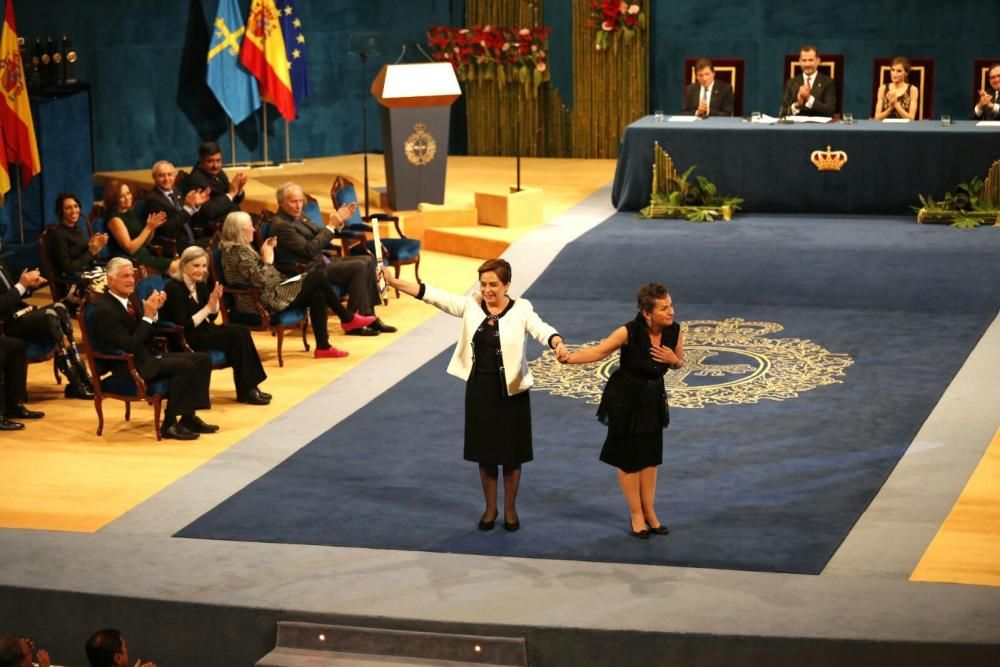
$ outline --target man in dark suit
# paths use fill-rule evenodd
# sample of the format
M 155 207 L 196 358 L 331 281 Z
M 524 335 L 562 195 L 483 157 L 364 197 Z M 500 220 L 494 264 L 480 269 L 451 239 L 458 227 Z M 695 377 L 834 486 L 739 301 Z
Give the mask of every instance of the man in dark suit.
M 978 100 L 974 107 L 971 117 L 972 120 L 1000 120 L 1000 62 L 990 66 L 988 73 L 989 90 L 978 90 Z
M 698 59 L 694 66 L 697 82 L 688 86 L 685 90 L 683 106 L 683 113 L 704 118 L 711 116 L 733 116 L 734 96 L 732 87 L 727 82 L 715 79 L 714 67 L 711 61 L 707 59 Z
M 147 381 L 165 378 L 169 383 L 168 396 L 161 432 L 162 437 L 183 440 L 197 439 L 200 434 L 217 432 L 218 426 L 207 424 L 195 414 L 196 410 L 210 408 L 209 388 L 212 366 L 210 355 L 203 353 L 158 353 L 149 349 L 159 311 L 166 299 L 164 292 L 154 291 L 141 305 L 134 295 L 135 285 L 134 267 L 129 259 L 121 257 L 110 260 L 107 267 L 108 290 L 98 303 L 93 319 L 95 346 L 99 350 L 121 350 L 133 354 L 136 367 L 141 377 Z M 111 375 L 131 379 L 125 362 L 112 362 Z
M 806 45 L 800 49 L 799 63 L 801 70 L 800 74 L 789 79 L 785 84 L 782 105 L 778 115 L 782 117 L 795 115 L 828 117 L 835 115 L 837 104 L 836 88 L 832 78 L 817 70 L 820 63 L 816 46 Z
M 23 340 L 3 335 L 0 339 L 0 410 L 0 431 L 8 431 L 24 429 L 24 424 L 11 419 L 38 419 L 44 416 L 43 412 L 30 410 L 23 404 L 27 397 L 26 386 L 27 369 L 26 346 Z
M 186 248 L 192 245 L 207 245 L 208 238 L 203 234 L 196 234 L 192 226 L 192 218 L 210 197 L 210 188 L 193 189 L 183 195 L 175 188 L 176 168 L 168 161 L 157 161 L 152 168 L 152 175 L 155 186 L 145 199 L 145 210 L 147 214 L 162 212 L 167 216 L 165 222 L 156 229 L 153 243 L 164 243 L 171 253 L 178 255 Z
M 44 280 L 37 269 L 24 269 L 16 282 L 5 262 L 0 261 L 0 323 L 4 334 L 23 340 L 49 344 L 55 347 L 56 366 L 67 379 L 65 394 L 66 398 L 92 399 L 94 395 L 92 382 L 77 353 L 71 318 L 65 305 L 59 302 L 38 308 L 25 302 L 24 298 L 34 290 L 44 285 Z
M 356 208 L 356 203 L 344 206 L 333 213 L 330 224 L 324 227 L 317 227 L 302 211 L 306 201 L 302 188 L 294 183 L 285 183 L 277 189 L 278 212 L 272 224 L 272 235 L 278 239 L 275 249 L 275 264 L 303 263 L 313 268 L 324 268 L 329 282 L 346 286 L 348 297 L 348 310 L 364 315 L 374 315 L 374 305 L 381 302 L 380 291 L 376 281 L 375 259 L 369 256 L 328 257 L 321 252 L 328 247 L 346 220 L 350 218 Z M 348 331 L 348 335 L 374 335 L 394 332 L 398 330 L 377 318 L 369 326 Z
M 244 189 L 247 179 L 246 173 L 238 172 L 231 183 L 222 168 L 222 154 L 221 149 L 216 142 L 203 142 L 198 149 L 198 162 L 182 184 L 181 188 L 185 198 L 190 191 L 208 188 L 209 198 L 191 218 L 195 227 L 200 227 L 206 235 L 210 235 L 213 222 L 217 221 L 221 222 L 228 213 L 240 210 L 240 206 L 245 196 Z

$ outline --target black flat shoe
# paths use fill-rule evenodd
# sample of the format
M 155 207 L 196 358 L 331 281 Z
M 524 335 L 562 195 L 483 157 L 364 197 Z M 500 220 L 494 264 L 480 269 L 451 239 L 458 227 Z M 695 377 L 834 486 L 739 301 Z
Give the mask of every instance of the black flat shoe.
M 17 422 L 11 421 L 4 417 L 0 417 L 0 431 L 10 431 L 21 430 L 25 428 L 24 424 Z
M 195 415 L 182 417 L 179 423 L 187 430 L 197 434 L 209 434 L 217 432 L 219 430 L 219 426 L 205 423 L 201 418 Z
M 259 395 L 263 398 L 268 401 L 270 401 L 273 399 L 273 395 L 269 393 L 263 391 L 258 388 L 256 390 Z
M 647 524 L 647 531 L 652 535 L 668 535 L 670 531 L 668 527 L 662 524 L 656 527 L 652 527 Z
M 509 532 L 516 532 L 520 527 L 520 523 L 518 518 L 512 523 L 508 523 L 505 519 L 503 525 L 504 529 Z
M 248 394 L 244 396 L 238 396 L 236 401 L 251 405 L 268 405 L 270 402 L 270 397 L 265 395 L 258 390 L 254 389 Z
M 200 438 L 199 434 L 188 429 L 178 421 L 170 426 L 162 429 L 161 432 L 161 437 L 165 439 L 174 439 L 188 441 Z
M 374 322 L 368 326 L 377 332 L 382 333 L 394 333 L 398 331 L 396 327 L 389 325 L 385 323 L 380 319 L 376 318 Z
M 9 414 L 5 415 L 9 418 L 30 419 L 41 419 L 45 414 L 44 412 L 31 410 L 22 404 L 18 404 L 15 408 L 9 410 Z
M 354 336 L 377 336 L 380 332 L 370 325 L 368 326 L 350 330 L 345 333 L 345 335 Z
M 485 520 L 485 513 L 483 517 L 478 524 L 478 529 L 482 531 L 489 531 L 494 528 L 495 522 L 497 517 L 495 515 L 492 520 L 488 521 Z
M 648 540 L 650 538 L 650 534 L 648 529 L 644 529 L 637 532 L 632 529 L 631 517 L 628 520 L 628 527 L 629 533 L 632 537 L 640 539 L 644 539 Z

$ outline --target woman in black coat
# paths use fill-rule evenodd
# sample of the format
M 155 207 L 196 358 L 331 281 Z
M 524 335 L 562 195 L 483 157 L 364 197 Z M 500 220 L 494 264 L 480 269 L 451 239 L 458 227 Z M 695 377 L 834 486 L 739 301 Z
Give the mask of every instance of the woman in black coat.
M 165 289 L 167 297 L 160 317 L 184 326 L 186 339 L 191 348 L 197 351 L 222 350 L 232 368 L 238 401 L 254 405 L 266 405 L 271 401 L 271 395 L 260 391 L 258 385 L 265 380 L 266 376 L 252 337 L 248 329 L 234 324 L 215 324 L 222 293 L 221 285 L 209 286 L 207 282 L 208 270 L 208 255 L 202 247 L 192 246 L 185 249 L 180 258 L 177 273 L 167 283 Z

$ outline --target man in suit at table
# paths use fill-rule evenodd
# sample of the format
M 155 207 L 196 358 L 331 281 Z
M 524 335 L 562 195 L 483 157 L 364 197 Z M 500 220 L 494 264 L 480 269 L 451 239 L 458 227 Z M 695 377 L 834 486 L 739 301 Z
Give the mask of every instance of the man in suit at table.
M 177 256 L 187 247 L 194 245 L 207 245 L 207 238 L 198 238 L 191 224 L 192 218 L 209 199 L 211 190 L 207 187 L 193 189 L 183 195 L 175 188 L 176 168 L 168 161 L 162 160 L 155 163 L 152 168 L 152 175 L 155 186 L 145 199 L 146 215 L 163 211 L 167 220 L 155 230 L 154 243 L 167 241 L 168 250 Z
M 820 61 L 816 46 L 806 45 L 800 49 L 799 61 L 801 72 L 787 81 L 785 85 L 782 104 L 779 116 L 833 116 L 837 106 L 837 96 L 834 81 L 824 73 L 817 71 Z
M 209 389 L 212 367 L 211 358 L 208 354 L 195 352 L 159 353 L 149 349 L 159 311 L 166 299 L 164 292 L 155 291 L 141 304 L 135 296 L 135 278 L 134 267 L 129 259 L 117 257 L 109 261 L 107 268 L 108 290 L 98 303 L 93 318 L 95 345 L 101 351 L 120 350 L 133 354 L 136 367 L 141 377 L 147 381 L 168 379 L 168 394 L 161 432 L 163 438 L 190 440 L 198 438 L 200 434 L 216 432 L 219 427 L 205 423 L 195 414 L 196 410 L 210 408 Z M 111 362 L 111 375 L 130 380 L 127 364 L 123 362 Z
M 711 116 L 733 116 L 734 96 L 732 87 L 727 82 L 715 79 L 714 67 L 711 61 L 703 58 L 696 61 L 694 68 L 697 82 L 688 86 L 685 90 L 683 106 L 683 113 L 704 118 Z
M 231 182 L 222 168 L 222 151 L 218 144 L 211 141 L 201 143 L 198 149 L 198 162 L 181 185 L 182 192 L 185 196 L 193 190 L 209 189 L 209 198 L 192 217 L 194 227 L 200 227 L 206 235 L 210 235 L 213 222 L 223 220 L 228 213 L 240 210 L 240 205 L 245 197 L 244 188 L 248 179 L 244 172 L 238 172 Z
M 991 65 L 988 71 L 988 76 L 989 88 L 978 91 L 978 99 L 971 116 L 971 120 L 1000 120 L 1000 63 L 996 63 Z

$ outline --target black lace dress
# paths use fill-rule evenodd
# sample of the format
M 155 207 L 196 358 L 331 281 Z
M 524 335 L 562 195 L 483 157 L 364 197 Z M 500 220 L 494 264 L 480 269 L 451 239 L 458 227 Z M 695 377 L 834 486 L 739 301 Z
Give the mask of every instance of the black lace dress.
M 911 102 L 911 93 L 912 85 L 907 85 L 903 95 L 899 99 L 901 106 L 909 111 Z M 881 110 L 889 109 L 891 105 L 886 95 L 890 88 L 891 84 L 886 84 L 883 89 L 883 92 L 881 98 Z M 887 118 L 900 118 L 899 114 L 893 105 L 892 108 Z
M 625 326 L 628 332 L 628 342 L 620 349 L 620 365 L 612 374 L 606 384 L 597 413 L 598 419 L 609 428 L 599 459 L 626 472 L 635 472 L 647 467 L 659 465 L 662 461 L 662 432 L 670 422 L 663 377 L 670 368 L 665 364 L 655 362 L 650 356 L 650 340 L 646 323 L 641 314 Z M 675 322 L 661 333 L 661 344 L 675 350 L 681 326 Z
M 474 369 L 467 382 L 465 398 L 465 428 L 464 459 L 482 464 L 517 465 L 533 459 L 529 392 L 525 391 L 511 396 L 507 394 L 500 344 L 499 331 L 504 316 L 515 303 L 511 299 L 508 305 L 498 316 L 491 316 L 483 304 L 484 318 L 473 337 Z

